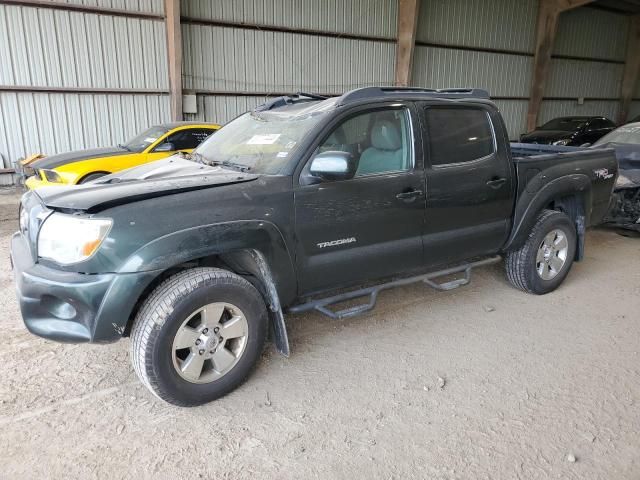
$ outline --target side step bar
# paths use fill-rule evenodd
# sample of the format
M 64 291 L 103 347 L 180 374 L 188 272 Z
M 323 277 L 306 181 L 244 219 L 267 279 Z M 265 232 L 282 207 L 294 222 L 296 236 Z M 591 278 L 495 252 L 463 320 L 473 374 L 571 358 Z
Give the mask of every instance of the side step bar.
M 471 269 L 495 263 L 501 260 L 500 255 L 489 258 L 473 262 L 464 263 L 460 265 L 443 270 L 417 276 L 406 278 L 329 297 L 300 304 L 289 308 L 289 312 L 298 313 L 315 310 L 331 318 L 340 320 L 358 315 L 372 310 L 375 306 L 378 295 L 381 291 L 418 282 L 422 282 L 435 289 L 444 291 L 451 290 L 470 283 Z M 358 298 L 369 296 L 367 303 L 335 311 L 329 308 L 333 305 Z M 434 279 L 464 271 L 464 277 L 438 284 Z

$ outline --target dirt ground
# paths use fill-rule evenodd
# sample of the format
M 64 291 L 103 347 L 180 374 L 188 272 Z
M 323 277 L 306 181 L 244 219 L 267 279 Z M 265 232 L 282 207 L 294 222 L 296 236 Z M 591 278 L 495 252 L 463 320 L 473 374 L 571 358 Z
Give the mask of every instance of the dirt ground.
M 32 336 L 24 329 L 16 302 L 8 257 L 9 238 L 16 228 L 17 196 L 0 193 L 0 270 L 3 343 L 0 347 L 0 478 L 143 478 L 304 479 L 308 478 L 459 479 L 640 479 L 640 239 L 623 237 L 608 231 L 589 232 L 585 261 L 576 265 L 560 290 L 543 297 L 527 295 L 508 286 L 500 265 L 477 270 L 471 286 L 441 294 L 419 284 L 385 292 L 373 313 L 346 321 L 332 321 L 315 314 L 288 317 L 293 356 L 286 360 L 269 347 L 249 381 L 231 395 L 201 408 L 181 409 L 161 403 L 138 382 L 129 362 L 129 340 L 106 346 L 57 344 Z

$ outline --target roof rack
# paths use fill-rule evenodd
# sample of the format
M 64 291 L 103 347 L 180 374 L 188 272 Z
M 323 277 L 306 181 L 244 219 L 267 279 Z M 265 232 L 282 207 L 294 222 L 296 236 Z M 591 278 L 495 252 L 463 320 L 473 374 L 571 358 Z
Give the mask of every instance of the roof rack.
M 364 99 L 396 96 L 399 94 L 414 94 L 419 96 L 454 99 L 471 98 L 486 99 L 490 98 L 489 92 L 483 89 L 469 88 L 460 88 L 432 89 L 413 87 L 366 87 L 349 91 L 342 95 L 337 104 L 342 105 Z
M 298 92 L 294 94 L 276 97 L 254 108 L 254 111 L 263 111 L 270 110 L 287 105 L 291 105 L 302 101 L 304 102 L 322 100 L 326 100 L 328 97 L 321 95 L 302 92 Z

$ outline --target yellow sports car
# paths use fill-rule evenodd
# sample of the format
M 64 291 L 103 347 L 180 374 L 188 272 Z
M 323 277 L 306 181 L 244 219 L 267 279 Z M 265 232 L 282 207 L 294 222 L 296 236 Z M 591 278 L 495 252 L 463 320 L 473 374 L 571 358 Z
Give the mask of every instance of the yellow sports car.
M 176 122 L 151 127 L 125 144 L 112 147 L 83 150 L 49 156 L 33 156 L 25 160 L 22 165 L 25 174 L 28 178 L 24 184 L 31 190 L 40 186 L 78 184 L 92 180 L 111 173 L 170 156 L 178 152 L 190 152 L 211 134 L 220 128 L 221 125 L 189 122 Z

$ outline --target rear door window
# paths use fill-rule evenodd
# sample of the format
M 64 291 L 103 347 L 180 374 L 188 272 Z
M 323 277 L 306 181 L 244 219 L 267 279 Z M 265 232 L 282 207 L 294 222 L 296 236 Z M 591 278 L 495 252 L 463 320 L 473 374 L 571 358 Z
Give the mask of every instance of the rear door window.
M 430 161 L 432 166 L 437 166 L 469 162 L 483 158 L 495 153 L 495 143 L 493 131 L 488 114 L 484 110 L 477 108 L 451 107 L 428 107 L 425 112 L 427 127 L 427 139 Z

